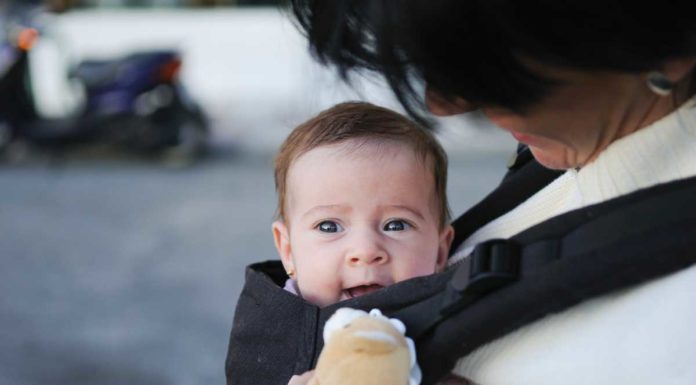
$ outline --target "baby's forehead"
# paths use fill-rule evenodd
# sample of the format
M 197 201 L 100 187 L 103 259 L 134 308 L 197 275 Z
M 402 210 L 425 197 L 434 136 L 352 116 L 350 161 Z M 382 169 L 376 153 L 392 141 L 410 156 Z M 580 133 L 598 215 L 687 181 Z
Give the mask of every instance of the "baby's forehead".
M 342 176 L 342 180 L 364 177 L 366 173 L 370 175 L 384 175 L 385 177 L 394 172 L 394 165 L 398 165 L 396 171 L 411 178 L 418 178 L 421 184 L 434 184 L 435 180 L 434 163 L 430 157 L 422 155 L 407 144 L 394 141 L 354 141 L 349 141 L 318 146 L 301 154 L 290 162 L 286 176 L 286 187 L 289 191 L 304 179 L 312 176 L 317 173 L 322 173 L 337 184 L 336 178 Z M 411 181 L 402 179 L 395 182 L 407 183 Z M 324 182 L 320 180 L 316 182 Z
M 344 191 L 353 191 L 356 195 L 368 200 L 370 196 L 359 190 L 365 183 L 379 189 L 388 189 L 393 191 L 393 200 L 397 206 L 400 202 L 408 202 L 414 205 L 431 205 L 435 194 L 435 176 L 432 164 L 407 144 L 396 141 L 352 141 L 319 146 L 302 154 L 291 162 L 286 179 L 286 204 L 291 205 L 299 203 L 302 207 L 306 206 L 343 200 L 349 201 L 352 197 Z
M 427 162 L 431 156 L 423 151 L 418 151 L 414 145 L 408 142 L 392 138 L 370 138 L 354 138 L 332 143 L 323 144 L 309 149 L 297 155 L 290 163 L 289 168 L 306 158 L 322 158 L 329 160 L 344 162 L 380 162 L 392 157 L 406 154 L 413 157 L 421 162 L 423 167 L 428 166 Z

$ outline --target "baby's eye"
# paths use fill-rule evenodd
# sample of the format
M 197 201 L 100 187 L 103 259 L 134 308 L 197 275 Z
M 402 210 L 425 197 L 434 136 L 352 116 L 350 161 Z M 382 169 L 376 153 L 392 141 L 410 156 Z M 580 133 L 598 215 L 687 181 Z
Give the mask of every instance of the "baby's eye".
M 383 230 L 386 231 L 403 231 L 410 227 L 410 224 L 403 220 L 391 220 L 384 225 Z
M 321 221 L 323 222 L 319 223 L 316 227 L 319 231 L 329 233 L 335 233 L 343 230 L 343 228 L 337 223 L 333 221 Z

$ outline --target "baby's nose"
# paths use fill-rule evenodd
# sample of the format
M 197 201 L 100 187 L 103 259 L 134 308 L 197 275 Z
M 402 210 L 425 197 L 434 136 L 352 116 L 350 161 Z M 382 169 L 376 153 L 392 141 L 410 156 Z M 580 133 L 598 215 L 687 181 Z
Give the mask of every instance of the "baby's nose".
M 346 262 L 351 266 L 361 266 L 378 265 L 387 263 L 389 259 L 388 254 L 380 244 L 374 240 L 370 239 L 364 239 L 354 244 L 353 248 L 347 253 Z
M 356 253 L 348 257 L 348 263 L 354 266 L 369 265 L 373 265 L 383 264 L 387 262 L 387 258 L 386 254 L 380 253 Z

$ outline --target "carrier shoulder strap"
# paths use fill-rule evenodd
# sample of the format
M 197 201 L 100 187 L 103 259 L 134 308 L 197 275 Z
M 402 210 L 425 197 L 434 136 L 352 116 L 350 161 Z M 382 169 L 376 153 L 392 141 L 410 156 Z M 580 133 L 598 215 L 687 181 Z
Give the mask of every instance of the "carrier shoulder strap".
M 482 226 L 510 211 L 562 174 L 562 171 L 548 169 L 539 164 L 533 157 L 528 147 L 520 144 L 508 163 L 508 171 L 498 187 L 482 200 L 456 219 L 452 224 L 455 229 L 455 235 L 449 252 L 453 254 L 463 242 Z
M 428 298 L 390 314 L 403 320 L 418 346 L 419 360 L 424 372 L 424 384 L 431 384 L 450 371 L 457 359 L 469 353 L 479 346 L 549 314 L 563 310 L 584 300 L 686 268 L 696 263 L 696 177 L 685 180 L 657 186 L 556 217 L 531 228 L 510 239 L 497 239 L 482 243 L 455 269 L 445 289 Z

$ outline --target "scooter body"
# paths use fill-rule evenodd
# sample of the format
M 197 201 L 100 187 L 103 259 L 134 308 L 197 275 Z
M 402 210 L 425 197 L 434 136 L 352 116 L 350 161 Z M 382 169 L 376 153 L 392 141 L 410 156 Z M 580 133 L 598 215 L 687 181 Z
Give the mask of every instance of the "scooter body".
M 80 83 L 84 91 L 84 103 L 74 115 L 62 118 L 45 118 L 40 116 L 35 107 L 31 89 L 30 52 L 33 40 L 37 38 L 38 32 L 30 28 L 24 28 L 5 39 L 0 50 L 0 151 L 5 143 L 16 140 L 26 141 L 44 146 L 60 146 L 78 143 L 111 143 L 146 154 L 162 154 L 183 157 L 195 157 L 204 150 L 208 135 L 207 121 L 199 106 L 191 100 L 178 78 L 181 61 L 178 52 L 171 50 L 137 52 L 120 59 L 97 61 L 83 61 L 67 74 L 71 81 Z

